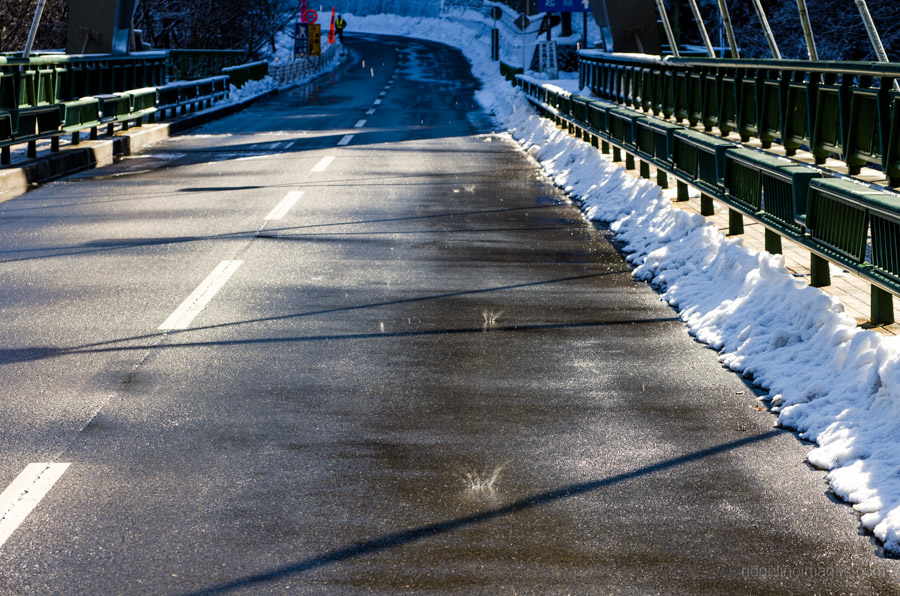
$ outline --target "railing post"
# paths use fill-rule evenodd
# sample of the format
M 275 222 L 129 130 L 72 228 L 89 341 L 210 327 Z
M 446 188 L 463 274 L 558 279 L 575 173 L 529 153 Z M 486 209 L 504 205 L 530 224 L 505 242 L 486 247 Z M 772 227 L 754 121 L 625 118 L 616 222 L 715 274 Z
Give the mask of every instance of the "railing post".
M 783 254 L 782 241 L 781 236 L 775 232 L 767 228 L 765 229 L 764 246 L 765 251 L 774 255 L 779 254 Z
M 744 233 L 743 214 L 733 209 L 729 209 L 729 235 L 740 235 Z
M 895 322 L 894 316 L 892 294 L 876 286 L 872 285 L 870 299 L 870 311 L 871 322 L 876 325 L 889 325 Z
M 711 216 L 715 214 L 715 210 L 713 201 L 712 197 L 704 193 L 701 193 L 701 207 L 700 211 L 701 215 L 706 216 Z
M 813 287 L 825 287 L 831 285 L 830 270 L 829 262 L 823 258 L 815 254 L 811 254 L 810 269 L 810 281 L 809 285 Z

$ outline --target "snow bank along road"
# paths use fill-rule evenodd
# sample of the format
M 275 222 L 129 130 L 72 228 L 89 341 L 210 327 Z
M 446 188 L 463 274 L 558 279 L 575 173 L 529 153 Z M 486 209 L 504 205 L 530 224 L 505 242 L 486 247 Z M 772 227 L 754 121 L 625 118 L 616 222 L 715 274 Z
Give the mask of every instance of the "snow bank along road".
M 426 591 L 550 593 L 667 592 L 896 592 L 895 561 L 884 559 L 845 507 L 828 499 L 822 474 L 801 464 L 806 448 L 790 433 L 774 430 L 748 387 L 718 364 L 715 353 L 692 341 L 675 315 L 648 287 L 635 281 L 607 232 L 590 226 L 504 134 L 495 134 L 472 98 L 477 85 L 457 51 L 427 42 L 360 35 L 347 43 L 357 55 L 351 66 L 321 84 L 263 101 L 248 111 L 161 144 L 145 155 L 58 182 L 0 205 L 0 450 L 0 593 L 185 594 Z

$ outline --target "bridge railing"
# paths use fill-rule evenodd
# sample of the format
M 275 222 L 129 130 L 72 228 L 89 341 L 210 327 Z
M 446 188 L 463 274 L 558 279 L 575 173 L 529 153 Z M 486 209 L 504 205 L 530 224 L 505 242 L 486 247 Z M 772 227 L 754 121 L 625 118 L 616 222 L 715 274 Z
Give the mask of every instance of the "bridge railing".
M 725 136 L 734 131 L 744 143 L 755 139 L 764 150 L 777 141 L 783 146 L 786 155 L 791 156 L 801 149 L 811 152 L 816 164 L 824 165 L 830 159 L 842 161 L 849 175 L 859 175 L 864 166 L 882 170 L 890 186 L 900 186 L 900 93 L 894 90 L 894 80 L 900 80 L 900 64 L 857 62 L 823 62 L 776 60 L 740 60 L 697 58 L 661 58 L 636 55 L 617 55 L 594 51 L 583 51 L 579 53 L 581 87 L 588 86 L 597 96 L 666 120 L 680 122 Z
M 830 285 L 829 261 L 852 271 L 871 283 L 871 322 L 878 324 L 894 323 L 892 295 L 900 295 L 900 195 L 815 165 L 742 145 L 740 139 L 775 142 L 788 130 L 802 139 L 803 127 L 784 127 L 794 119 L 806 120 L 813 131 L 814 114 L 832 135 L 827 138 L 833 148 L 864 147 L 870 156 L 876 147 L 891 147 L 899 126 L 892 80 L 900 71 L 880 65 L 861 65 L 856 71 L 836 72 L 837 65 L 799 71 L 800 63 L 778 64 L 783 68 L 719 65 L 718 61 L 692 60 L 672 65 L 670 60 L 651 58 L 590 56 L 581 69 L 581 87 L 588 86 L 605 99 L 581 97 L 542 81 L 518 74 L 517 80 L 534 106 L 561 126 L 622 162 L 623 152 L 627 168 L 633 169 L 638 160 L 642 177 L 650 178 L 650 166 L 657 168 L 657 182 L 665 189 L 671 176 L 677 181 L 678 200 L 688 200 L 688 184 L 701 191 L 701 214 L 713 215 L 713 198 L 729 207 L 729 234 L 742 234 L 744 216 L 759 222 L 766 229 L 766 251 L 780 254 L 782 237 L 788 238 L 810 250 L 811 286 Z M 743 120 L 745 133 L 722 139 L 720 125 L 729 126 L 729 118 L 738 126 L 740 107 L 756 120 Z M 824 114 L 831 114 L 833 100 L 837 100 L 837 122 L 821 122 Z M 838 87 L 836 98 L 818 94 L 822 88 Z M 822 98 L 819 111 L 809 105 L 812 97 Z M 879 79 L 876 87 L 861 77 Z M 722 81 L 735 75 L 734 85 Z M 717 130 L 717 136 L 697 129 Z M 790 72 L 782 79 L 773 73 Z M 829 76 L 839 77 L 835 86 Z M 877 110 L 875 116 L 865 110 Z
M 177 49 L 168 51 L 167 73 L 170 81 L 194 80 L 212 77 L 220 74 L 224 68 L 237 66 L 245 62 L 246 54 L 243 50 L 184 50 Z

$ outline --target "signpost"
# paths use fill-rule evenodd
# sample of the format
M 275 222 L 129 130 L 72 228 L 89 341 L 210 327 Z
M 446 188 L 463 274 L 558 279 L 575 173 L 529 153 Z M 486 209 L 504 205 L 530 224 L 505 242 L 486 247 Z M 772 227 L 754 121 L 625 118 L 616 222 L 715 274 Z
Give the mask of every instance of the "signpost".
M 321 26 L 318 24 L 309 24 L 309 55 L 313 56 L 317 56 L 321 55 Z
M 294 58 L 305 57 L 309 55 L 309 46 L 310 34 L 309 29 L 310 25 L 308 23 L 299 22 L 295 23 L 294 50 Z
M 590 11 L 590 4 L 589 0 L 537 0 L 537 8 L 538 12 L 546 12 L 550 13 L 555 12 L 586 12 Z
M 583 28 L 582 43 L 583 47 L 587 48 L 587 14 L 590 10 L 590 0 L 537 0 L 537 8 L 539 12 L 551 13 L 555 12 L 560 13 L 568 13 L 579 12 L 583 13 Z M 564 35 L 566 35 L 566 26 L 564 26 Z M 571 32 L 571 27 L 568 31 Z M 565 22 L 570 23 L 570 21 Z

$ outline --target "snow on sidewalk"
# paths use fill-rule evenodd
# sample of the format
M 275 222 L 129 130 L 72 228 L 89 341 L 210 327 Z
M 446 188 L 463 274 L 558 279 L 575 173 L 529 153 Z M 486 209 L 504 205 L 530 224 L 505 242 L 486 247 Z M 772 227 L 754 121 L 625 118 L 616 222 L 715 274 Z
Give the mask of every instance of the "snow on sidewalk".
M 608 223 L 624 245 L 635 276 L 656 286 L 666 302 L 677 308 L 694 337 L 719 351 L 721 362 L 767 389 L 779 425 L 795 429 L 818 445 L 808 455 L 809 463 L 830 471 L 826 477 L 834 491 L 860 511 L 862 524 L 884 542 L 886 550 L 900 554 L 900 339 L 857 328 L 855 320 L 844 314 L 840 301 L 794 277 L 785 269 L 782 257 L 753 251 L 722 235 L 703 217 L 675 208 L 655 183 L 628 175 L 591 146 L 569 135 L 531 110 L 523 94 L 500 76 L 497 63 L 490 60 L 490 21 L 470 11 L 449 19 L 409 18 L 386 15 L 347 17 L 356 32 L 387 33 L 434 40 L 462 49 L 483 85 L 476 98 L 530 155 L 539 161 L 548 175 L 577 201 L 589 219 Z

